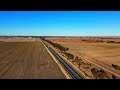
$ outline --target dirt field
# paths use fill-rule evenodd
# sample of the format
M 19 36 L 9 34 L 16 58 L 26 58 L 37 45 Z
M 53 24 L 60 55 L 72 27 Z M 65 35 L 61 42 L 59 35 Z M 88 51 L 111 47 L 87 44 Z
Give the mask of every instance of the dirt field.
M 33 40 L 34 41 L 24 42 L 4 42 L 0 41 L 0 79 L 66 79 L 66 77 L 65 76 L 49 54 L 44 47 L 41 42 Z
M 1 37 L 0 36 L 0 41 L 9 42 L 27 42 L 36 41 L 36 38 L 35 38 L 27 37 L 29 38 L 21 37 L 3 37 L 5 38 Z
M 65 39 L 62 39 L 58 40 L 60 39 L 53 39 L 55 40 L 51 39 L 51 40 L 60 44 L 66 47 L 71 48 L 69 49 L 80 53 L 86 56 L 91 57 L 97 60 L 99 60 L 108 64 L 120 64 L 120 44 L 104 43 L 91 43 L 79 42 L 79 39 L 72 39 L 68 38 L 64 40 Z
M 104 67 L 107 68 L 109 72 L 114 73 L 110 71 L 109 70 L 110 70 L 114 71 L 120 75 L 120 71 L 116 70 L 115 71 L 111 65 L 114 64 L 120 65 L 120 44 L 112 43 L 104 43 L 98 42 L 100 43 L 95 43 L 89 42 L 89 43 L 82 41 L 78 38 L 46 38 L 52 41 L 60 44 L 65 47 L 68 47 L 69 49 L 69 51 L 78 56 L 83 57 L 89 60 L 90 61 L 95 61 L 92 63 L 99 65 L 100 67 Z

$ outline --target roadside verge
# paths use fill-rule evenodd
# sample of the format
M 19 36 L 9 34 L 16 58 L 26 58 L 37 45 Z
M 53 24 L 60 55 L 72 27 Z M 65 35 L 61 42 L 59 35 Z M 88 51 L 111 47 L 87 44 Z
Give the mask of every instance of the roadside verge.
M 42 40 L 40 40 L 45 48 L 46 48 L 47 52 L 50 54 L 53 59 L 57 64 L 60 68 L 63 73 L 66 77 L 68 79 L 72 79 L 72 78 L 69 74 L 64 68 L 61 64 L 54 56 L 45 45 Z

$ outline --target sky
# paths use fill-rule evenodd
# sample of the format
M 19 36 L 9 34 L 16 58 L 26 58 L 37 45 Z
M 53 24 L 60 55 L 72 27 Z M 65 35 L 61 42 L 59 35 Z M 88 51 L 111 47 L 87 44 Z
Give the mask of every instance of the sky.
M 120 11 L 0 11 L 0 35 L 11 35 L 28 36 L 120 36 Z

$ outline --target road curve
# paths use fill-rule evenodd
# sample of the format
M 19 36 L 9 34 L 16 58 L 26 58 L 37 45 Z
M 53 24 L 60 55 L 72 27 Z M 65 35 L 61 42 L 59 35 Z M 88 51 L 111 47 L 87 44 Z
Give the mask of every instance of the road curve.
M 84 79 L 84 77 L 78 74 L 70 65 L 66 63 L 64 59 L 57 54 L 52 48 L 47 45 L 41 40 L 49 50 L 54 56 L 62 65 L 65 69 L 71 76 L 73 79 Z

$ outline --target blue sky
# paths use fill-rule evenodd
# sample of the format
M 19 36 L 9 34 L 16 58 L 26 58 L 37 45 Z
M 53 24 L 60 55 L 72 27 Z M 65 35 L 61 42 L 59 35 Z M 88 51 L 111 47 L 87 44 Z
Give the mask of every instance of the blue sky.
M 50 36 L 120 36 L 120 11 L 0 11 L 0 35 L 29 35 Z

